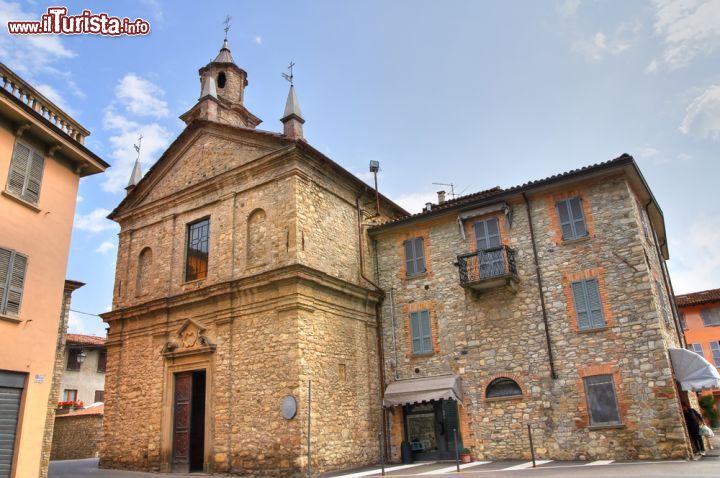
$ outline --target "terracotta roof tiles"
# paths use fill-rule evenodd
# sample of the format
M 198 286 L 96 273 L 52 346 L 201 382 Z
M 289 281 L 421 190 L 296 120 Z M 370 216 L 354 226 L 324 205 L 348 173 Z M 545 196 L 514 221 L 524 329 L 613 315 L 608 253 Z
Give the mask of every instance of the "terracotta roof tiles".
M 712 289 L 708 290 L 675 296 L 677 306 L 687 306 L 698 305 L 713 302 L 720 302 L 720 289 Z
M 92 336 L 93 335 L 72 334 L 68 333 L 66 336 L 66 341 L 68 344 L 81 345 L 87 345 L 104 346 L 106 341 L 104 337 Z

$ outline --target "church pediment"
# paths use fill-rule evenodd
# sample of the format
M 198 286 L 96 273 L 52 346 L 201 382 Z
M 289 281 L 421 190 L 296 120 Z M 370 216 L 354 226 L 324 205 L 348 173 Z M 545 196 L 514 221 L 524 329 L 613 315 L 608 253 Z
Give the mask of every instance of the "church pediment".
M 163 348 L 162 354 L 167 357 L 176 357 L 186 355 L 202 353 L 210 353 L 214 352 L 216 348 L 215 344 L 206 333 L 207 329 L 200 323 L 192 319 L 187 319 L 176 333 L 174 338 L 167 342 Z

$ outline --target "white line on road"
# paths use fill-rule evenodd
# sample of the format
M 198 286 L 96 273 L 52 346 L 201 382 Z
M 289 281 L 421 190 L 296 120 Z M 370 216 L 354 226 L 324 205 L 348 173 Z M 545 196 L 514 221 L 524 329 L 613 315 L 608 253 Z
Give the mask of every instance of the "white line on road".
M 586 466 L 587 466 L 608 465 L 614 462 L 614 460 L 597 460 L 586 464 Z
M 498 471 L 506 471 L 521 470 L 525 469 L 532 468 L 533 464 L 532 460 L 529 462 L 513 466 L 512 466 Z M 553 461 L 554 460 L 536 460 L 536 466 L 537 466 L 549 463 Z
M 343 475 L 337 475 L 333 478 L 357 478 L 369 476 L 381 473 L 381 468 L 377 468 L 375 469 Z M 384 472 L 389 472 L 401 470 L 418 466 L 433 464 L 436 462 L 424 462 L 405 465 L 396 466 L 392 467 L 386 467 Z
M 454 465 L 448 467 L 426 472 L 418 474 L 421 475 L 429 475 L 442 474 L 449 473 L 457 471 L 457 467 Z M 472 467 L 488 464 L 493 462 L 487 461 L 479 461 L 460 465 L 461 470 Z

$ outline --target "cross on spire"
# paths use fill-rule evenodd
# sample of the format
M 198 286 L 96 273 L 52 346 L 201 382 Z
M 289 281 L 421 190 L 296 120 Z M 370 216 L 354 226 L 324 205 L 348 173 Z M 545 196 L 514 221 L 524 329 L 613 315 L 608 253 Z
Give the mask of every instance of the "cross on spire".
M 138 144 L 134 144 L 134 147 L 137 153 L 137 156 L 136 161 L 139 161 L 140 153 L 141 149 L 141 145 L 143 137 L 142 133 L 141 135 L 140 133 L 138 140 Z
M 293 81 L 294 77 L 293 72 L 293 68 L 295 65 L 295 63 L 291 61 L 287 69 L 290 71 L 290 74 L 283 73 L 281 74 L 283 78 L 290 82 L 291 85 L 294 85 Z
M 225 21 L 221 22 L 225 25 L 224 29 L 225 35 L 225 40 L 227 40 L 228 30 L 229 32 L 230 26 L 230 22 L 232 18 L 230 15 L 226 15 Z

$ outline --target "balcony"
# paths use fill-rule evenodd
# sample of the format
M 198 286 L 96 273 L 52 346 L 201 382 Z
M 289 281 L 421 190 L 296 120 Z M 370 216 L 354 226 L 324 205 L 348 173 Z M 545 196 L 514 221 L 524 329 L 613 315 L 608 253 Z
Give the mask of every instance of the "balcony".
M 477 291 L 482 291 L 505 286 L 514 291 L 518 278 L 515 257 L 515 251 L 509 247 L 504 245 L 457 256 L 457 264 L 459 271 L 460 284 L 464 287 Z

